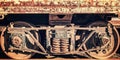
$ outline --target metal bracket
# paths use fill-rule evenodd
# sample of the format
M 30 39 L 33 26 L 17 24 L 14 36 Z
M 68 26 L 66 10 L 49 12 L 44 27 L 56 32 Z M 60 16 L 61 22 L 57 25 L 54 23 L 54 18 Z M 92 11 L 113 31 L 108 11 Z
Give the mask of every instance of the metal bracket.
M 49 24 L 52 25 L 62 25 L 65 24 L 63 25 L 71 24 L 72 16 L 72 14 L 49 14 Z

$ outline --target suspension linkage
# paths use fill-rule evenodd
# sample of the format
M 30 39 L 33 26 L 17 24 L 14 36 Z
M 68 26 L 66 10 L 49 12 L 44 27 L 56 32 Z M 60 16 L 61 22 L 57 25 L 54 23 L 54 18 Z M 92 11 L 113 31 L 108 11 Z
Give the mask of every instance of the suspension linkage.
M 27 33 L 31 36 L 33 40 L 42 51 L 46 53 L 46 51 L 36 38 L 28 31 L 25 32 Z
M 36 50 L 25 48 L 16 48 L 14 47 L 7 49 L 11 51 L 12 50 L 17 50 L 25 52 L 32 52 L 40 54 L 47 55 L 47 53 L 44 53 Z
M 110 42 L 109 40 L 106 44 L 98 48 L 94 48 L 82 51 L 76 51 L 76 54 L 84 53 L 87 52 L 97 50 L 105 49 L 106 47 Z
M 82 44 L 81 43 L 80 47 L 78 47 L 77 51 L 79 51 L 85 43 L 89 40 L 91 36 L 94 36 L 92 35 L 96 32 L 94 31 L 92 31 Z

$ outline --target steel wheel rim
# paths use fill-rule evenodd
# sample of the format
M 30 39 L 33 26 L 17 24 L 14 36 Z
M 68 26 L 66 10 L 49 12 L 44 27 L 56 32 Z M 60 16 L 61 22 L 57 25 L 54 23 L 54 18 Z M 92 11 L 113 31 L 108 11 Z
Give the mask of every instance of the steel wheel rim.
M 20 54 L 19 52 L 19 54 L 8 52 L 5 51 L 4 43 L 5 41 L 4 42 L 4 38 L 5 37 L 1 36 L 1 41 L 2 39 L 1 44 L 2 50 L 3 50 L 5 54 L 11 58 L 16 59 L 22 59 L 22 58 L 26 59 L 31 57 L 31 55 Z M 13 58 L 13 56 L 14 56 L 14 57 Z
M 95 51 L 94 53 L 87 52 L 87 56 L 88 55 L 94 58 L 102 59 L 109 58 L 114 55 L 117 50 L 119 46 L 119 35 L 115 27 L 113 27 L 114 31 L 114 33 L 111 38 L 112 38 L 110 41 L 110 48 L 112 45 L 112 49 L 111 47 L 110 50 L 106 53 L 104 55 L 102 51 L 101 53 L 103 54 L 99 54 L 98 52 L 98 55 Z M 85 50 L 87 50 L 86 44 L 84 47 Z M 118 39 L 115 38 L 116 36 L 117 38 Z
M 31 56 L 35 54 L 30 53 L 30 54 L 19 53 L 13 52 L 7 52 L 5 51 L 6 45 L 5 47 L 6 43 L 5 45 L 6 41 L 4 36 L 3 36 L 5 31 L 7 30 L 5 28 L 2 32 L 1 37 L 1 47 L 5 54 L 11 58 L 16 59 L 27 59 L 31 57 Z M 33 27 L 31 25 L 28 26 Z M 26 22 L 22 22 L 25 23 L 26 23 Z M 29 23 L 27 23 L 27 24 L 28 24 Z

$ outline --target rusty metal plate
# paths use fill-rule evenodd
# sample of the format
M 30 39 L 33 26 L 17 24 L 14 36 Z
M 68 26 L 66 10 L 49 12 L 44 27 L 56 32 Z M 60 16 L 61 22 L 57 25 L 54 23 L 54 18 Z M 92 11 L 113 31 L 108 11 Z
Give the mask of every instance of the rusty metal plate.
M 112 18 L 109 22 L 113 24 L 115 27 L 120 28 L 120 18 Z
M 27 13 L 25 14 L 32 13 L 55 13 L 53 14 L 58 13 L 113 13 L 120 12 L 120 0 L 0 0 L 0 11 L 1 15 L 3 13 L 10 13 L 14 14 L 21 13 Z

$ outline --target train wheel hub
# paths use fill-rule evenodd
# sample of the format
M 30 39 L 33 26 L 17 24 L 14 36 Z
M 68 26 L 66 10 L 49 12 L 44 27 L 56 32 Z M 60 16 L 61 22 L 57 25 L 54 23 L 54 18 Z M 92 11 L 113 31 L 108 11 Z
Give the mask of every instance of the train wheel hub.
M 103 44 L 105 44 L 111 39 L 107 37 L 103 37 L 102 42 L 103 40 Z
M 15 47 L 19 47 L 22 43 L 22 39 L 20 37 L 16 36 L 12 38 L 12 43 Z

